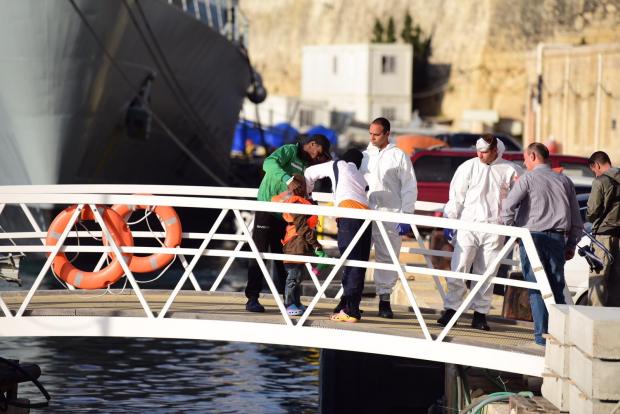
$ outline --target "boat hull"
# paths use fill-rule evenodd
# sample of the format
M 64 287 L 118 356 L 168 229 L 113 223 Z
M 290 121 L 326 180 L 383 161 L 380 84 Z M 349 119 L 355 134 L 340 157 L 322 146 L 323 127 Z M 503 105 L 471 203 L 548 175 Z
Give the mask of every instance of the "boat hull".
M 152 0 L 128 1 L 129 8 L 120 0 L 84 0 L 75 2 L 83 17 L 66 1 L 12 0 L 3 3 L 0 28 L 0 124 L 0 185 L 21 184 L 88 183 L 221 184 L 215 177 L 227 183 L 229 155 L 235 125 L 250 78 L 247 60 L 235 45 L 200 21 L 164 1 Z M 150 89 L 149 107 L 166 127 L 153 121 L 149 139 L 128 138 L 125 126 L 125 113 L 148 74 L 156 74 Z

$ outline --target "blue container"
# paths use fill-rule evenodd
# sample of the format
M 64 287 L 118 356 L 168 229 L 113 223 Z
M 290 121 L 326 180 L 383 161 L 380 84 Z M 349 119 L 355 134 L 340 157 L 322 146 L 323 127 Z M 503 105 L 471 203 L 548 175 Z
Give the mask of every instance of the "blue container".
M 324 125 L 315 125 L 306 131 L 306 134 L 311 135 L 316 134 L 320 134 L 325 136 L 329 141 L 332 147 L 337 145 L 337 133 L 333 130 L 323 126 Z

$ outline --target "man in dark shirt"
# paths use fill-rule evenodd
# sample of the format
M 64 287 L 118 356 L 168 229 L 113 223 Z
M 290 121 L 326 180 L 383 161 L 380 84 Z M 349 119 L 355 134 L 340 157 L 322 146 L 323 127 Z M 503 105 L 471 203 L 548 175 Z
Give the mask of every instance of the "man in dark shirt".
M 588 298 L 591 306 L 611 306 L 616 307 L 620 306 L 620 250 L 619 246 L 620 234 L 620 169 L 612 167 L 611 160 L 605 152 L 597 151 L 590 156 L 589 161 L 590 168 L 597 177 L 593 182 L 588 202 L 586 220 L 592 223 L 592 231 L 598 241 L 610 252 L 612 260 L 602 253 L 600 248 L 594 244 L 595 254 L 603 259 L 605 265 L 600 273 L 590 273 Z
M 565 286 L 564 269 L 565 261 L 573 258 L 576 246 L 581 234 L 583 226 L 573 183 L 567 176 L 552 171 L 548 164 L 549 151 L 542 143 L 531 143 L 524 152 L 525 165 L 528 171 L 517 181 L 508 195 L 502 208 L 501 219 L 504 224 L 524 227 L 530 230 L 533 241 L 548 279 L 556 304 L 565 304 L 564 293 Z M 528 290 L 534 323 L 535 342 L 540 345 L 545 345 L 543 334 L 547 332 L 548 314 L 540 290 Z M 522 242 L 520 242 L 520 256 L 522 269 L 525 280 L 536 283 L 535 275 Z

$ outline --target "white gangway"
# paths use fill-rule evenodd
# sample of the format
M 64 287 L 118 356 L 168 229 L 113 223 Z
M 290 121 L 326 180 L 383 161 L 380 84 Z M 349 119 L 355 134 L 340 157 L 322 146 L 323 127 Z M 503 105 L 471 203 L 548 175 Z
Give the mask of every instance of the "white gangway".
M 257 189 L 239 188 L 137 185 L 58 185 L 54 186 L 0 186 L 0 221 L 11 210 L 11 218 L 21 214 L 28 227 L 0 233 L 0 259 L 11 255 L 34 254 L 46 257 L 32 285 L 21 301 L 12 310 L 5 298 L 14 292 L 0 291 L 0 336 L 90 336 L 167 337 L 252 342 L 348 350 L 430 360 L 542 376 L 544 365 L 542 350 L 526 342 L 521 349 L 460 342 L 450 335 L 457 320 L 468 307 L 477 291 L 491 283 L 540 290 L 547 306 L 553 303 L 553 296 L 529 232 L 522 228 L 467 222 L 420 214 L 404 214 L 311 205 L 254 201 Z M 139 301 L 144 316 L 68 316 L 64 315 L 40 316 L 29 307 L 44 278 L 52 278 L 51 265 L 59 253 L 95 253 L 101 255 L 94 271 L 101 269 L 108 257 L 120 258 L 125 280 Z M 361 322 L 356 325 L 331 322 L 313 323 L 312 314 L 341 267 L 345 265 L 397 271 L 414 315 L 410 329 L 380 332 Z M 245 216 L 256 211 L 282 212 L 363 219 L 364 225 L 340 258 L 323 258 L 258 252 Z M 489 270 L 481 275 L 433 269 L 430 256 L 450 256 L 449 252 L 427 249 L 418 230 L 420 226 L 493 233 L 506 236 L 505 245 L 490 267 L 495 268 L 498 263 L 519 264 L 505 257 L 513 251 L 516 241 L 521 240 L 535 273 L 537 283 L 493 277 Z M 208 294 L 215 294 L 235 259 L 257 260 L 282 317 L 280 322 L 253 320 L 248 312 L 236 312 L 221 318 L 178 317 L 171 310 L 187 280 L 208 301 Z M 101 215 L 102 206 L 119 205 L 167 206 L 196 209 L 217 217 L 206 234 L 183 228 L 183 242 L 177 248 L 117 245 Z M 402 250 L 425 255 L 426 266 L 415 266 L 401 263 L 397 252 L 391 251 L 392 264 L 347 260 L 347 256 L 366 228 L 374 222 L 386 240 L 385 226 L 397 223 L 410 223 L 420 248 Z M 440 278 L 456 278 L 473 281 L 470 292 L 450 322 L 444 328 L 427 321 L 405 276 L 406 272 L 434 277 L 439 295 L 443 295 Z M 150 291 L 140 286 L 123 257 L 128 254 L 144 255 L 155 253 L 174 254 L 185 269 L 172 290 L 166 291 L 166 302 L 155 312 L 144 297 Z M 284 260 L 305 262 L 317 291 L 304 314 L 295 320 L 289 317 L 266 267 L 264 260 Z M 46 246 L 47 227 L 42 229 L 32 213 L 64 208 L 70 205 L 78 206 L 54 246 Z M 208 257 L 226 258 L 226 262 L 208 292 L 203 292 L 194 270 L 199 260 Z M 75 223 L 84 208 L 90 208 L 101 230 L 78 230 Z M 163 230 L 132 231 L 134 240 L 165 237 Z M 322 282 L 311 271 L 311 265 L 319 263 L 334 266 Z M 225 233 L 219 228 L 226 218 L 234 220 L 240 231 Z M 75 244 L 75 239 L 84 238 L 104 238 L 109 242 L 96 245 Z M 417 202 L 417 212 L 437 209 L 435 204 Z M 214 241 L 232 241 L 235 248 L 213 248 Z M 321 201 L 329 201 L 332 195 L 323 194 L 318 197 Z M 327 245 L 335 245 L 334 241 L 321 241 Z M 246 243 L 251 251 L 241 250 Z M 490 333 L 476 331 L 481 337 Z

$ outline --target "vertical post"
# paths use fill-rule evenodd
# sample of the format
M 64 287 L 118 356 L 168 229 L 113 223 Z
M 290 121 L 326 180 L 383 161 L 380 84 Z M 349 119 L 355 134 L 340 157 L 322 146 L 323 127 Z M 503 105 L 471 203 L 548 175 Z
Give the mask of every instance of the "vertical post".
M 227 209 L 223 209 L 215 221 L 206 237 L 202 242 L 196 253 L 180 278 L 158 315 L 157 319 L 163 319 L 174 301 L 178 293 L 182 288 L 198 261 L 202 256 L 208 245 L 211 241 L 215 233 L 229 210 Z
M 15 317 L 21 317 L 25 311 L 34 294 L 38 288 L 41 282 L 61 248 L 63 246 L 68 234 L 83 208 L 83 204 L 78 204 L 76 207 L 69 220 L 66 227 L 58 239 L 57 244 L 53 246 L 49 256 L 40 271 L 27 295 L 16 314 Z M 10 316 L 10 314 L 6 316 Z
M 594 131 L 594 135 L 595 139 L 594 146 L 596 149 L 600 149 L 600 134 L 601 130 L 600 126 L 601 122 L 602 90 L 601 83 L 602 85 L 603 63 L 603 56 L 600 52 L 597 57 L 597 71 L 596 94 L 595 119 Z
M 103 236 L 107 239 L 113 252 L 125 274 L 125 276 L 129 281 L 136 295 L 148 318 L 155 318 L 137 283 L 119 247 L 111 235 L 110 231 L 105 223 L 102 215 L 95 204 L 88 204 L 93 213 L 96 221 L 101 227 Z

